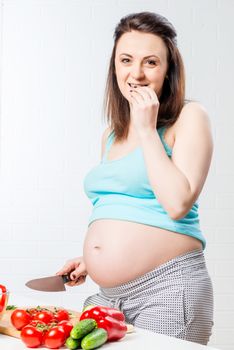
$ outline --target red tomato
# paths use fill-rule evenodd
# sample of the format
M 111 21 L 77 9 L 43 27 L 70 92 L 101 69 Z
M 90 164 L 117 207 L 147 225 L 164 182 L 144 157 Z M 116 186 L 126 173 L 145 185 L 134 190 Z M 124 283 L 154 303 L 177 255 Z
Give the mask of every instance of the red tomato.
M 43 332 L 39 330 L 35 327 L 31 325 L 27 325 L 21 330 L 21 334 L 20 336 L 22 340 L 26 346 L 31 348 L 35 348 L 41 345 L 42 345 L 43 337 Z
M 26 310 L 22 309 L 15 309 L 11 315 L 11 321 L 13 325 L 16 329 L 20 330 L 25 326 L 30 323 L 32 319 L 30 315 Z
M 46 327 L 46 323 L 42 321 L 37 320 L 33 320 L 28 324 L 35 327 L 39 325 L 40 326 Z
M 52 321 L 54 317 L 54 315 L 51 311 L 47 310 L 41 310 L 43 311 L 39 311 L 33 318 L 34 320 L 41 321 L 47 324 L 51 322 L 52 322 Z
M 54 319 L 58 321 L 59 322 L 63 320 L 69 320 L 70 316 L 69 318 L 69 314 L 67 310 L 63 309 L 59 309 L 59 311 L 58 309 L 54 315 Z
M 33 317 L 40 311 L 42 311 L 40 309 L 36 308 L 31 308 L 27 309 L 27 312 Z
M 62 328 L 65 332 L 66 337 L 67 339 L 70 335 L 70 333 L 73 327 L 73 324 L 70 322 L 66 320 L 63 320 L 58 323 L 58 327 L 62 327 Z
M 44 337 L 44 343 L 47 348 L 54 349 L 58 348 L 61 346 L 63 346 L 66 340 L 66 335 L 64 330 L 60 327 L 55 326 L 46 332 L 46 333 Z

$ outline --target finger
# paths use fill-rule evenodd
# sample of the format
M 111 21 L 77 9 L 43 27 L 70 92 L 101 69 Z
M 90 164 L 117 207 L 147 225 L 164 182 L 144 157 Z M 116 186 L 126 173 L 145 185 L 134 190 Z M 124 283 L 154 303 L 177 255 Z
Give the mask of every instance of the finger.
M 132 90 L 138 93 L 142 98 L 144 100 L 152 99 L 152 97 L 150 93 L 149 92 L 150 89 L 148 87 L 148 90 L 144 89 L 147 87 L 138 87 L 134 90 Z
M 74 282 L 75 284 L 73 285 L 79 285 L 85 282 L 86 278 L 86 277 L 87 276 L 83 275 L 81 276 L 80 276 L 78 280 Z
M 85 275 L 85 269 L 84 265 L 80 264 L 80 266 L 71 272 L 70 277 L 73 280 L 77 280 L 80 276 Z
M 57 272 L 56 271 L 56 275 L 63 275 L 68 273 L 72 270 L 69 266 L 69 268 L 64 268 L 66 267 L 63 268 Z
M 86 277 L 87 276 L 83 275 L 81 276 L 76 280 L 66 283 L 66 285 L 71 286 L 71 287 L 79 285 L 85 282 L 86 278 Z
M 70 277 L 72 280 L 77 280 L 78 279 L 80 275 L 80 271 L 75 270 L 71 272 Z
M 149 95 L 151 98 L 151 99 L 155 100 L 155 98 L 158 102 L 158 98 L 156 92 L 151 88 L 147 86 L 143 87 L 142 87 Z
M 137 102 L 139 106 L 144 106 L 152 100 L 147 96 L 148 97 L 144 96 L 143 96 L 142 92 L 140 92 L 133 90 L 135 91 L 132 91 L 136 93 L 133 93 L 133 96 Z
M 137 91 L 135 88 L 132 92 L 133 96 L 139 101 L 139 103 L 143 101 L 145 101 L 145 97 L 142 93 L 141 91 Z
M 130 95 L 132 99 L 132 101 L 138 103 L 136 104 L 140 104 L 142 102 L 142 98 L 138 97 L 140 96 L 136 94 L 133 94 L 134 90 Z
M 77 268 L 77 264 L 75 263 L 66 263 L 61 270 L 60 270 L 55 274 L 58 275 L 62 275 L 70 272 L 76 268 Z
M 70 272 L 69 271 L 63 268 L 64 269 L 62 269 L 57 272 L 56 271 L 56 275 L 62 275 L 68 273 L 66 272 Z

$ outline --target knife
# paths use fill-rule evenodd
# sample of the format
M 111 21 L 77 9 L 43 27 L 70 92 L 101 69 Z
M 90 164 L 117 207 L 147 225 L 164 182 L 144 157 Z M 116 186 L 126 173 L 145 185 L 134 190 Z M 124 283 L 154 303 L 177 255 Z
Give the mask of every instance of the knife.
M 35 279 L 28 281 L 25 285 L 30 288 L 35 290 L 42 291 L 51 292 L 55 292 L 66 291 L 65 285 L 64 284 L 68 282 L 72 281 L 69 275 L 65 274 L 66 275 L 57 275 L 36 279 Z

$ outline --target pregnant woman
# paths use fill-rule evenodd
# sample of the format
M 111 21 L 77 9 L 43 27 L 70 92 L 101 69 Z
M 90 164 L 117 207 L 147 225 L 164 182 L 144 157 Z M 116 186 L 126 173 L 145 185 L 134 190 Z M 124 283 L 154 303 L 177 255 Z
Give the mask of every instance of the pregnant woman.
M 86 175 L 84 182 L 85 190 L 93 205 L 93 209 L 84 243 L 83 256 L 68 261 L 57 274 L 71 273 L 72 282 L 68 284 L 74 286 L 83 283 L 87 275 L 99 286 L 99 292 L 85 299 L 84 305 L 93 304 L 119 308 L 125 315 L 127 322 L 144 329 L 206 345 L 209 340 L 213 324 L 213 294 L 212 283 L 206 265 L 204 254 L 206 241 L 199 225 L 198 198 L 202 190 L 209 170 L 213 149 L 211 129 L 209 117 L 200 103 L 185 100 L 185 80 L 183 62 L 177 46 L 175 29 L 166 18 L 151 12 L 142 12 L 128 15 L 121 19 L 115 29 L 113 50 L 111 55 L 106 87 L 105 104 L 107 113 L 108 127 L 103 133 L 101 162 Z

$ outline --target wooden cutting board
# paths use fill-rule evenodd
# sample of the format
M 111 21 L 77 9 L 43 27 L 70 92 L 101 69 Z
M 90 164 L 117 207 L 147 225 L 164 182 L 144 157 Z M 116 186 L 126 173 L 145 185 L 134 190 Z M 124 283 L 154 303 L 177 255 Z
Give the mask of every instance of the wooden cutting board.
M 11 323 L 11 314 L 12 314 L 14 310 L 6 310 L 1 320 L 0 321 L 0 333 L 3 334 L 17 338 L 20 338 L 20 331 L 17 330 Z M 70 314 L 71 319 L 70 320 L 73 325 L 74 325 L 79 321 L 81 313 L 74 310 L 66 309 Z M 128 329 L 127 333 L 129 333 L 133 332 L 134 328 L 131 324 L 127 324 Z M 40 307 L 46 308 L 52 311 L 54 310 L 54 306 L 42 306 Z M 19 307 L 17 308 L 24 309 L 33 308 L 36 306 L 29 306 L 25 307 Z
M 18 331 L 11 323 L 10 317 L 14 310 L 6 310 L 1 320 L 0 321 L 0 333 L 14 337 L 19 338 L 20 338 L 20 331 Z M 73 310 L 69 310 L 67 309 L 69 313 L 71 313 L 70 318 L 71 316 L 70 322 L 71 320 L 72 324 L 76 324 L 79 321 L 81 313 Z M 54 310 L 54 306 L 42 306 L 40 307 L 46 308 L 53 311 Z M 19 307 L 17 308 L 24 309 L 33 308 L 36 306 L 29 306 L 25 307 Z

